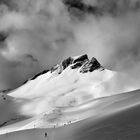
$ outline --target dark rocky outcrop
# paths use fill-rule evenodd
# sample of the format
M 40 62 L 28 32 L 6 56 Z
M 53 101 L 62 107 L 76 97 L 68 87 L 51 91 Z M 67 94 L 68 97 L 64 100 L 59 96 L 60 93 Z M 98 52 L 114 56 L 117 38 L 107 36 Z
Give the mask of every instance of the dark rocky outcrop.
M 50 70 L 45 70 L 41 72 L 32 77 L 30 80 L 34 80 L 35 79 L 39 76 L 48 72 Z
M 74 59 L 73 63 L 79 62 L 83 62 L 88 60 L 88 58 L 87 54 L 83 55 L 82 55 L 75 59 Z
M 101 66 L 99 62 L 98 62 L 96 58 L 93 57 L 91 60 L 86 62 L 83 66 L 80 71 L 81 73 L 92 72 L 97 69 L 101 68 Z
M 52 67 L 50 71 L 51 71 L 51 73 L 58 69 L 59 65 L 58 64 L 56 65 L 53 67 Z
M 71 66 L 71 69 L 75 69 L 81 67 L 83 64 L 83 62 L 78 62 L 74 64 Z
M 70 57 L 68 58 L 63 61 L 61 62 L 63 63 L 58 64 L 51 68 L 50 71 L 51 73 L 56 72 L 59 74 L 61 74 L 63 71 L 64 70 L 68 67 L 70 66 L 71 69 L 79 69 L 80 73 L 83 73 L 92 72 L 97 69 L 102 68 L 102 70 L 104 69 L 97 60 L 97 59 L 93 57 L 91 60 L 89 60 L 87 55 L 85 54 L 77 57 L 72 57 L 74 58 Z M 35 79 L 39 76 L 48 72 L 49 70 L 45 70 L 37 74 L 28 80 L 24 82 L 24 84 L 30 80 L 34 80 Z
M 22 83 L 25 84 L 28 82 L 28 81 L 36 79 L 37 77 L 48 72 L 50 70 L 45 70 L 41 71 L 40 73 L 38 73 L 32 77 L 28 79 L 24 82 Z
M 66 69 L 69 65 L 73 63 L 73 58 L 69 57 L 70 58 L 65 59 L 62 63 L 63 70 Z
M 55 65 L 52 69 L 51 67 L 51 72 L 53 72 L 57 70 L 58 74 L 60 74 L 64 71 L 62 70 L 65 70 L 69 65 L 71 69 L 76 69 L 80 68 L 80 72 L 83 73 L 89 72 L 93 72 L 93 71 L 102 67 L 98 61 L 97 62 L 96 58 L 93 57 L 91 60 L 89 60 L 87 55 L 85 54 L 77 57 L 72 57 L 74 58 L 70 57 L 68 58 L 63 61 L 62 62 L 60 65 Z
M 57 65 L 59 64 L 55 65 L 56 66 L 52 67 L 50 71 L 51 71 L 51 73 L 57 70 L 58 74 L 60 74 L 63 70 L 62 65 Z
M 73 63 L 73 58 L 70 57 L 68 58 L 63 61 L 62 62 L 59 66 L 58 64 L 53 67 L 52 67 L 50 71 L 51 71 L 51 73 L 57 70 L 58 70 L 58 74 L 59 74 L 70 65 Z
M 86 55 L 82 55 L 74 59 L 73 64 L 71 67 L 73 69 L 75 69 L 81 67 L 85 62 L 89 60 L 87 55 L 85 54 Z
M 96 58 L 93 57 L 90 62 L 90 64 L 89 62 L 90 67 L 89 71 L 91 72 L 101 67 L 100 63 L 98 62 Z
M 93 72 L 93 71 L 102 67 L 99 62 L 98 62 L 96 58 L 93 57 L 91 60 L 89 60 L 87 55 L 84 55 L 80 56 L 73 61 L 73 65 L 70 67 L 73 69 L 80 68 L 80 73 Z

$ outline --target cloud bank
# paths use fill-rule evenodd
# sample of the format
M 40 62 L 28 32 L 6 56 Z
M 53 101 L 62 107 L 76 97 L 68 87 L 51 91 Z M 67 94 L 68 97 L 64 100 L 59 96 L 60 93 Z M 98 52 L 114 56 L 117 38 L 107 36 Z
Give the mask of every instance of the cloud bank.
M 132 75 L 135 79 L 138 77 L 140 69 L 139 63 L 140 57 L 140 51 L 139 47 L 140 41 L 140 35 L 139 31 L 140 25 L 140 15 L 139 17 L 140 2 L 136 0 L 74 0 L 3 0 L 0 4 L 0 90 L 4 89 L 15 88 L 22 84 L 27 78 L 44 69 L 47 69 L 59 62 L 66 57 L 86 53 L 91 56 L 95 56 L 103 65 L 110 69 L 115 70 L 122 71 Z

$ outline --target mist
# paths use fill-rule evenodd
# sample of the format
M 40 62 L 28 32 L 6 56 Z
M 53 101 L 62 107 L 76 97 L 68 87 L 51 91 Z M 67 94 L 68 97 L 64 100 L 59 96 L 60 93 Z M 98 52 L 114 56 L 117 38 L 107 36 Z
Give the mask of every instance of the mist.
M 25 80 L 44 69 L 49 69 L 54 65 L 61 62 L 64 59 L 68 57 L 87 53 L 91 57 L 95 56 L 103 66 L 109 69 L 125 73 L 133 77 L 133 81 L 139 82 L 140 78 L 139 74 L 140 68 L 139 62 L 140 58 L 140 52 L 139 48 L 140 40 L 140 35 L 139 31 L 140 25 L 140 5 L 138 1 L 126 0 L 118 0 L 117 2 L 113 0 L 104 0 L 93 1 L 89 0 L 85 1 L 59 0 L 12 0 L 7 2 L 3 2 L 0 7 L 0 73 L 0 90 L 16 88 L 21 85 Z

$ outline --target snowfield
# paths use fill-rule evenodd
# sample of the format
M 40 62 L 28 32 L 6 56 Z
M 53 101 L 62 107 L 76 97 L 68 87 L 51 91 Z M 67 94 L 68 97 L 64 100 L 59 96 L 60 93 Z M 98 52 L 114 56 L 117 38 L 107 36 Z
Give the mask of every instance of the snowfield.
M 101 66 L 95 58 L 88 59 L 87 55 L 65 59 L 61 64 L 54 67 L 49 71 L 46 71 L 28 80 L 27 82 L 17 89 L 12 91 L 7 94 L 1 93 L 0 96 L 0 140 L 43 140 L 47 139 L 52 140 L 123 140 L 135 140 L 139 138 L 140 122 L 139 118 L 140 114 L 138 110 L 140 109 L 140 90 L 134 90 L 137 88 L 129 85 L 117 86 L 122 85 L 118 81 L 122 79 L 131 80 L 126 75 L 120 74 L 106 69 Z

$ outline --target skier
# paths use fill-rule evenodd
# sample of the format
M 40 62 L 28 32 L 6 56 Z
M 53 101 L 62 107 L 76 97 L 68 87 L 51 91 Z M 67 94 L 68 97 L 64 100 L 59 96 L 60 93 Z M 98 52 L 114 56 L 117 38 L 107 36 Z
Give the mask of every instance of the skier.
M 47 137 L 48 136 L 46 131 L 45 133 L 45 137 Z

